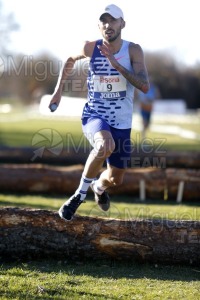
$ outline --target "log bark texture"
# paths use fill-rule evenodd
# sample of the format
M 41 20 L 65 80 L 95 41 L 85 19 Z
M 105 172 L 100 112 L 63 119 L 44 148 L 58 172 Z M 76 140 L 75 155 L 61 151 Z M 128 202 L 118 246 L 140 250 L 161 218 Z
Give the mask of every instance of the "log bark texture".
M 0 164 L 0 192 L 23 193 L 46 193 L 50 194 L 54 193 L 59 194 L 73 194 L 77 188 L 83 171 L 84 165 L 76 165 L 68 167 L 62 167 L 37 164 Z M 169 168 L 165 169 L 155 168 L 132 168 L 127 170 L 124 177 L 124 181 L 122 185 L 109 190 L 109 194 L 127 195 L 131 195 L 138 198 L 141 179 L 145 181 L 146 199 L 164 199 L 164 194 L 167 190 L 168 195 L 168 199 L 176 199 L 178 191 L 179 182 L 184 181 L 183 201 L 186 200 L 200 200 L 200 170 L 192 169 L 179 169 Z
M 0 208 L 0 257 L 9 259 L 26 258 L 30 259 L 35 258 L 52 258 L 76 260 L 91 259 L 99 259 L 112 258 L 118 260 L 136 260 L 144 262 L 175 263 L 200 264 L 200 221 L 187 221 L 153 220 L 121 220 L 97 218 L 85 217 L 76 215 L 72 221 L 66 222 L 59 217 L 57 212 L 45 210 L 10 208 Z
M 41 153 L 40 149 L 32 147 L 24 147 L 20 148 L 18 147 L 14 148 L 6 147 L 2 147 L 0 150 L 0 163 L 45 163 L 50 164 L 63 165 L 84 164 L 86 160 L 91 149 L 86 147 L 84 148 L 78 147 L 75 149 L 68 147 L 68 149 L 63 149 L 59 155 L 50 151 L 46 149 Z M 157 149 L 150 149 L 150 151 L 144 150 L 139 147 L 135 147 L 132 152 L 131 157 L 132 155 L 131 166 L 134 167 L 138 167 L 157 166 L 179 168 L 200 168 L 200 151 L 183 151 L 161 150 L 158 144 Z
M 200 200 L 200 169 L 179 169 L 169 168 L 165 170 L 166 176 L 166 181 L 167 179 L 166 185 L 168 192 L 168 198 L 171 199 L 175 197 L 175 194 L 176 196 L 178 192 L 178 188 L 180 181 L 184 182 L 183 200 Z
M 69 193 L 74 193 L 79 183 L 83 169 L 83 165 L 76 165 L 68 167 L 58 167 L 39 164 L 2 164 L 0 167 L 0 192 L 39 193 L 56 193 L 60 194 Z

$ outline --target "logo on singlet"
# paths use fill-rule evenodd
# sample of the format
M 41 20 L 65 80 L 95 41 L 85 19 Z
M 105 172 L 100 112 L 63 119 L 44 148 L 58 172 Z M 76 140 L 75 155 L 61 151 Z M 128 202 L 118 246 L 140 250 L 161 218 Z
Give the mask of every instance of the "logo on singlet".
M 100 99 L 111 99 L 120 98 L 120 93 L 116 92 L 117 93 L 111 93 L 113 92 L 109 93 L 101 93 L 100 95 Z

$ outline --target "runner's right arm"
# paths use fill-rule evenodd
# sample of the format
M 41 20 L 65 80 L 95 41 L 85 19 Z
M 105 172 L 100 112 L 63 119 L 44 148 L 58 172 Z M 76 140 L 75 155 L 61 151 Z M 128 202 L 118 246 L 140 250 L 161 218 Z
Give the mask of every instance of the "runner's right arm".
M 50 102 L 49 107 L 49 109 L 52 104 L 56 104 L 59 105 L 64 87 L 65 83 L 71 72 L 73 68 L 76 61 L 86 57 L 83 55 L 79 55 L 72 57 L 72 56 L 68 58 L 63 67 L 60 73 L 55 89 Z
M 50 102 L 49 107 L 54 103 L 58 105 L 59 105 L 64 87 L 65 83 L 71 72 L 74 66 L 75 62 L 81 59 L 83 59 L 87 57 L 91 57 L 93 52 L 94 48 L 96 42 L 88 42 L 88 41 L 84 43 L 84 46 L 82 50 L 80 55 L 72 56 L 68 58 L 61 71 L 56 85 L 55 90 L 52 96 L 52 98 Z

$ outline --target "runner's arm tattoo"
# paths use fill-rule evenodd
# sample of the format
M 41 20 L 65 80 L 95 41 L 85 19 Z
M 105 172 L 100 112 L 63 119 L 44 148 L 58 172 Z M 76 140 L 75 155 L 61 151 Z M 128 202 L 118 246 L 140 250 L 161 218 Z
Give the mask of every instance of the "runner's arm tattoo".
M 136 71 L 134 71 L 135 67 L 132 72 L 131 72 L 122 66 L 120 64 L 117 68 L 117 69 L 131 84 L 135 87 L 139 89 L 145 93 L 148 92 L 149 88 L 149 84 L 147 72 L 146 72 L 145 68 L 136 68 L 140 70 L 136 73 Z M 134 64 L 136 64 L 135 62 Z
M 131 43 L 130 46 L 129 51 L 131 62 L 132 67 L 132 71 L 128 70 L 118 63 L 116 64 L 116 68 L 132 85 L 140 90 L 145 93 L 147 93 L 150 87 L 149 83 L 147 70 L 145 64 L 143 51 L 141 47 L 137 44 Z

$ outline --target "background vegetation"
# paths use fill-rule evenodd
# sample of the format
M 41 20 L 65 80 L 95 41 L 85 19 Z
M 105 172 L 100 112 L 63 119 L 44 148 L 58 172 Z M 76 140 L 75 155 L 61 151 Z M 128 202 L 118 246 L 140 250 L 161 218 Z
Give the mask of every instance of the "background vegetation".
M 46 54 L 39 56 L 34 56 L 18 55 L 14 56 L 11 54 L 4 57 L 6 68 L 1 76 L 0 85 L 0 98 L 13 98 L 21 101 L 25 104 L 31 104 L 35 102 L 39 102 L 42 95 L 45 94 L 51 94 L 54 90 L 58 78 L 59 72 L 63 62 Z M 164 99 L 181 99 L 185 100 L 188 109 L 195 109 L 200 108 L 200 64 L 192 67 L 181 66 L 176 62 L 174 58 L 165 53 L 150 53 L 146 52 L 146 62 L 149 73 L 160 90 L 161 96 Z M 82 65 L 84 65 L 85 70 L 83 71 L 80 64 L 76 65 L 76 69 L 68 80 L 78 80 L 81 88 L 74 90 L 71 84 L 67 83 L 65 89 L 64 95 L 85 98 L 87 93 L 86 86 L 86 72 L 87 62 L 83 61 Z
M 18 54 L 9 49 L 9 44 L 10 36 L 13 31 L 18 30 L 19 26 L 12 13 L 6 15 L 0 0 L 0 104 L 3 99 L 18 101 L 22 101 L 24 105 L 39 101 L 42 95 L 52 93 L 54 89 L 61 68 L 63 63 L 56 58 L 46 53 L 39 55 L 25 55 L 22 53 Z M 149 73 L 159 88 L 163 99 L 185 99 L 188 109 L 195 109 L 200 108 L 200 62 L 196 65 L 190 67 L 180 63 L 170 54 L 166 52 L 151 52 L 145 51 L 146 62 Z M 86 97 L 86 84 L 87 62 L 83 61 L 82 64 L 76 64 L 76 67 L 70 79 L 78 80 L 82 88 L 74 90 L 70 84 L 66 84 L 65 94 L 69 96 Z

